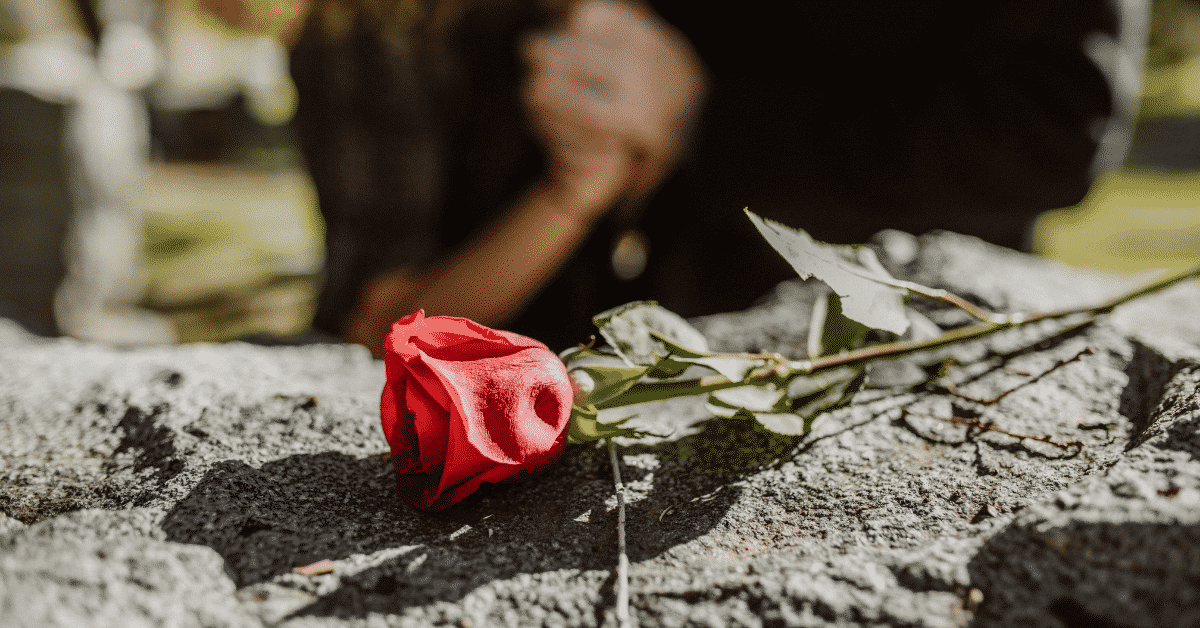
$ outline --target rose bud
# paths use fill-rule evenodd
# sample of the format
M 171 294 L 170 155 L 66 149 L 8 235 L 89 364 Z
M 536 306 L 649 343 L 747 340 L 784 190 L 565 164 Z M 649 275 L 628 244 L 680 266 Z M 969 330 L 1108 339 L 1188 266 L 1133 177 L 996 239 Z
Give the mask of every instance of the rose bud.
M 572 401 L 572 383 L 561 360 L 541 342 L 509 332 L 494 330 L 464 318 L 435 316 L 426 318 L 422 310 L 396 321 L 385 343 L 386 382 L 381 398 L 381 420 L 398 476 L 400 497 L 417 508 L 439 510 L 457 503 L 475 491 L 482 482 L 495 482 L 545 468 L 557 460 L 564 448 Z

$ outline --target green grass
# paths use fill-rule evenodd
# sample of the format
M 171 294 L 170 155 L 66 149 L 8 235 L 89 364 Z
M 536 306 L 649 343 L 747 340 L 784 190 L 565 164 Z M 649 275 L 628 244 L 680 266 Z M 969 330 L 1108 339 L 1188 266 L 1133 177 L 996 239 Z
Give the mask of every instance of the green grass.
M 1166 173 L 1125 169 L 1103 177 L 1079 206 L 1043 213 L 1035 226 L 1034 249 L 1036 253 L 1074 265 L 1125 272 L 1132 272 L 1158 268 L 1180 268 L 1200 264 L 1200 172 Z
M 170 317 L 182 342 L 227 340 L 255 332 L 286 334 L 305 329 L 310 324 L 322 257 L 321 245 L 322 229 L 312 185 L 304 173 L 291 169 L 261 169 L 203 165 L 159 164 L 153 165 L 135 200 L 145 216 L 145 264 L 149 280 L 143 304 Z

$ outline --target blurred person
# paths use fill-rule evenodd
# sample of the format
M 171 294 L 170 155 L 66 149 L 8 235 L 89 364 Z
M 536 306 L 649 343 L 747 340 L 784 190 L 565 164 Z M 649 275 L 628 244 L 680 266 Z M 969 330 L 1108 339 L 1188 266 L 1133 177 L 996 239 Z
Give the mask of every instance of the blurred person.
M 392 322 L 407 309 L 458 315 L 496 324 L 508 318 L 546 285 L 601 225 L 609 208 L 622 198 L 629 212 L 669 167 L 702 81 L 698 63 L 666 25 L 639 16 L 635 36 L 671 66 L 671 87 L 659 80 L 664 116 L 676 118 L 675 137 L 654 138 L 657 146 L 629 146 L 614 134 L 568 123 L 574 135 L 558 154 L 547 154 L 532 128 L 522 95 L 525 62 L 517 42 L 532 27 L 548 23 L 555 16 L 540 4 L 526 2 L 479 8 L 448 3 L 431 6 L 425 15 L 374 20 L 366 9 L 346 17 L 342 3 L 319 5 L 293 52 L 292 69 L 301 96 L 295 123 L 326 221 L 326 276 L 314 326 L 377 349 Z M 551 309 L 588 321 L 593 296 L 571 294 Z M 556 343 L 544 324 L 541 339 Z
M 0 316 L 14 320 L 29 330 L 45 336 L 58 334 L 53 312 L 53 295 L 66 273 L 61 253 L 72 208 L 63 154 L 64 132 L 71 86 L 47 68 L 37 72 L 32 66 L 39 60 L 54 61 L 53 50 L 69 46 L 70 42 L 55 42 L 58 25 L 69 20 L 51 10 L 36 14 L 28 3 L 0 2 L 0 188 Z
M 722 4 L 660 0 L 643 3 L 609 0 L 545 3 L 534 0 L 387 1 L 298 1 L 308 18 L 290 32 L 293 75 L 300 95 L 295 124 L 327 224 L 327 264 L 315 327 L 378 350 L 391 321 L 416 309 L 466 316 L 563 346 L 587 338 L 592 314 L 626 301 L 651 298 L 686 316 L 744 308 L 792 272 L 743 218 L 743 206 L 831 241 L 860 242 L 884 227 L 920 232 L 942 227 L 1023 249 L 1030 219 L 1043 210 L 1078 203 L 1098 173 L 1120 162 L 1136 106 L 1148 8 L 1141 0 L 1024 1 L 986 4 L 845 2 Z M 228 16 L 254 5 L 234 0 L 204 0 Z
M 54 187 L 53 193 L 6 195 L 4 212 L 13 227 L 5 236 L 21 244 L 6 250 L 5 269 L 17 273 L 5 286 L 23 293 L 18 308 L 30 314 L 33 331 L 125 344 L 169 343 L 175 338 L 172 326 L 163 317 L 137 306 L 147 280 L 141 263 L 143 219 L 130 197 L 149 153 L 146 106 L 139 92 L 155 77 L 156 52 L 148 23 L 154 12 L 150 0 L 110 0 L 97 7 L 87 0 L 0 0 L 16 32 L 0 60 L 0 75 L 7 90 L 4 101 L 22 107 L 4 119 L 3 143 L 12 152 L 3 159 L 4 176 Z

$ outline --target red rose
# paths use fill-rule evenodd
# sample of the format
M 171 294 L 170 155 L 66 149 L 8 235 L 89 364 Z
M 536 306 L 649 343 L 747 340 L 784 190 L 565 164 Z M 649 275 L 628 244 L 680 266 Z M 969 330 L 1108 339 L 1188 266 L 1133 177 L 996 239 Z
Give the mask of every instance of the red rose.
M 541 469 L 553 463 L 564 450 L 572 400 L 572 385 L 562 361 L 542 343 L 513 333 L 494 330 L 463 318 L 438 316 L 426 318 L 422 310 L 395 322 L 385 342 L 386 383 L 381 397 L 381 419 L 399 477 L 401 498 L 420 509 L 442 509 L 457 503 L 475 491 L 481 482 L 496 482 L 520 473 Z

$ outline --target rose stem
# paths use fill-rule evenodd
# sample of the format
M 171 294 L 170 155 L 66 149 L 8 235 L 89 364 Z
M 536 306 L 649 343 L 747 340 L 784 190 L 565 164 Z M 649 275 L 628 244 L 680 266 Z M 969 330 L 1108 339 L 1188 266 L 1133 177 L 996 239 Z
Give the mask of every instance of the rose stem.
M 619 628 L 629 628 L 629 593 L 628 576 L 629 564 L 626 549 L 625 526 L 625 509 L 623 493 L 623 483 L 620 473 L 615 443 L 609 438 L 608 446 L 616 491 L 618 510 L 618 550 L 617 591 L 616 612 Z
M 1200 266 L 1187 271 L 1168 277 L 1114 298 L 1102 304 L 1047 312 L 1006 315 L 1006 323 L 982 322 L 951 330 L 931 339 L 920 341 L 902 341 L 865 347 L 861 349 L 815 359 L 790 362 L 783 365 L 795 372 L 810 373 L 842 366 L 849 366 L 885 358 L 892 358 L 980 338 L 1001 331 L 1048 319 L 1059 319 L 1081 314 L 1088 315 L 1087 319 L 1070 327 L 1081 327 L 1092 323 L 1099 316 L 1110 312 L 1117 307 L 1132 300 L 1157 292 L 1187 279 L 1200 276 Z M 706 377 L 701 379 L 665 382 L 639 383 L 617 397 L 595 404 L 599 410 L 685 396 L 691 396 L 728 388 L 761 384 L 771 380 L 775 376 L 769 373 L 763 378 L 750 377 L 739 382 L 733 382 L 721 376 Z
M 994 325 L 1004 325 L 1012 321 L 1005 315 L 988 311 L 978 307 L 959 296 L 942 289 L 934 289 L 907 281 L 892 279 L 887 279 L 872 275 L 868 277 L 876 281 L 933 299 L 938 300 L 959 308 L 980 321 Z

